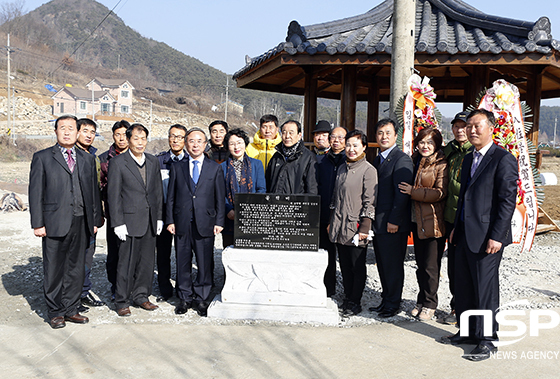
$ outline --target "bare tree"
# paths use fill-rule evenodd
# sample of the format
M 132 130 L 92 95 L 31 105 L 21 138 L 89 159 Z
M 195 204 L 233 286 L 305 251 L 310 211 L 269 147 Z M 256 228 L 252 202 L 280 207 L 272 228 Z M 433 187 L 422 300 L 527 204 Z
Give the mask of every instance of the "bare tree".
M 0 6 L 0 25 L 13 20 L 25 14 L 25 0 L 15 0 L 11 2 L 3 2 Z

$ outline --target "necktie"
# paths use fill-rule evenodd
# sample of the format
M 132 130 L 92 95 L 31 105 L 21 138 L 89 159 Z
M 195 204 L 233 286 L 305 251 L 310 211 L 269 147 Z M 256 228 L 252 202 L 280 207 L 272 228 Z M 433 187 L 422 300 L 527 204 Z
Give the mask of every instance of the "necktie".
M 68 155 L 67 162 L 68 166 L 71 172 L 73 172 L 75 167 L 75 161 L 73 157 L 72 156 L 72 151 L 71 149 L 67 149 L 67 157 Z
M 471 179 L 476 171 L 476 170 L 481 161 L 482 155 L 480 152 L 476 151 L 473 154 L 473 161 L 471 167 L 471 172 L 470 170 Z
M 197 184 L 198 182 L 199 176 L 200 176 L 198 164 L 200 163 L 196 160 L 193 160 L 193 170 L 192 174 L 194 183 Z

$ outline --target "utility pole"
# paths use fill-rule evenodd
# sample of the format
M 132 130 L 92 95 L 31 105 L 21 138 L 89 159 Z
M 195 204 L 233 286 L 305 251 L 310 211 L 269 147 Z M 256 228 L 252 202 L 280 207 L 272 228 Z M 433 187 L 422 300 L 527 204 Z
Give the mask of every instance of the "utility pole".
M 15 146 L 18 146 L 16 145 L 15 136 L 15 119 L 16 115 L 15 110 L 16 102 L 15 91 L 15 87 L 12 87 L 13 102 L 12 109 L 14 121 L 12 128 L 11 134 L 12 136 L 12 141 Z M 8 91 L 9 93 L 9 88 Z
M 229 87 L 229 78 L 226 74 L 226 92 L 225 109 L 225 118 L 224 120 L 227 124 L 227 113 L 228 109 Z
M 390 83 L 391 87 L 390 98 L 390 117 L 396 120 L 395 110 L 397 103 L 408 91 L 407 84 L 408 79 L 412 75 L 414 67 L 414 35 L 416 16 L 416 0 L 394 0 L 393 25 L 393 32 L 391 62 L 391 78 Z
M 556 148 L 556 139 L 557 123 L 557 118 L 556 116 L 555 121 L 554 131 L 553 144 L 554 148 Z
M 11 132 L 11 116 L 10 105 L 11 97 L 10 99 L 11 75 L 11 69 L 10 46 L 10 36 L 8 33 L 7 40 L 7 109 L 6 107 L 7 113 L 7 130 Z
M 92 120 L 95 122 L 94 102 L 94 80 L 92 80 L 91 85 L 92 100 L 91 102 L 92 116 Z

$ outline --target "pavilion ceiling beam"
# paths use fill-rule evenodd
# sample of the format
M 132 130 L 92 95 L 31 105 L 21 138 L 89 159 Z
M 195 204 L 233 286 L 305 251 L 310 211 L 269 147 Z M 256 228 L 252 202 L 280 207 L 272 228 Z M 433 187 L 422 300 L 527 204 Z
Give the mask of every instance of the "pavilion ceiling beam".
M 327 89 L 335 85 L 335 84 L 328 82 L 318 87 L 317 91 L 318 93 L 319 94 L 326 90 Z
M 278 69 L 282 66 L 280 57 L 274 57 L 274 58 L 255 69 L 240 77 L 236 79 L 237 84 L 238 88 L 243 87 L 269 74 Z
M 306 73 L 305 71 L 295 76 L 291 79 L 285 82 L 280 88 L 283 90 L 287 88 L 300 81 L 305 79 L 307 74 Z
M 560 78 L 546 71 L 544 71 L 543 76 L 553 81 L 558 84 L 560 84 Z

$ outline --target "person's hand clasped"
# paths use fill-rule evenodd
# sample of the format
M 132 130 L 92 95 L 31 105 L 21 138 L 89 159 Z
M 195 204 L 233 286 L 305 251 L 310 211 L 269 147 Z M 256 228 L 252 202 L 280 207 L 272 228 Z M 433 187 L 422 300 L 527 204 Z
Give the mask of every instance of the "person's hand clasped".
M 406 194 L 411 195 L 412 187 L 413 186 L 408 183 L 404 182 L 401 182 L 398 186 L 398 187 L 401 192 L 402 193 Z
M 223 227 L 216 225 L 214 227 L 214 235 L 217 235 L 221 233 L 223 229 Z
M 359 235 L 359 240 L 363 240 L 367 239 L 369 235 L 365 233 L 358 233 Z
M 167 227 L 167 229 L 170 233 L 174 235 L 175 233 L 175 225 L 173 224 L 169 224 Z

